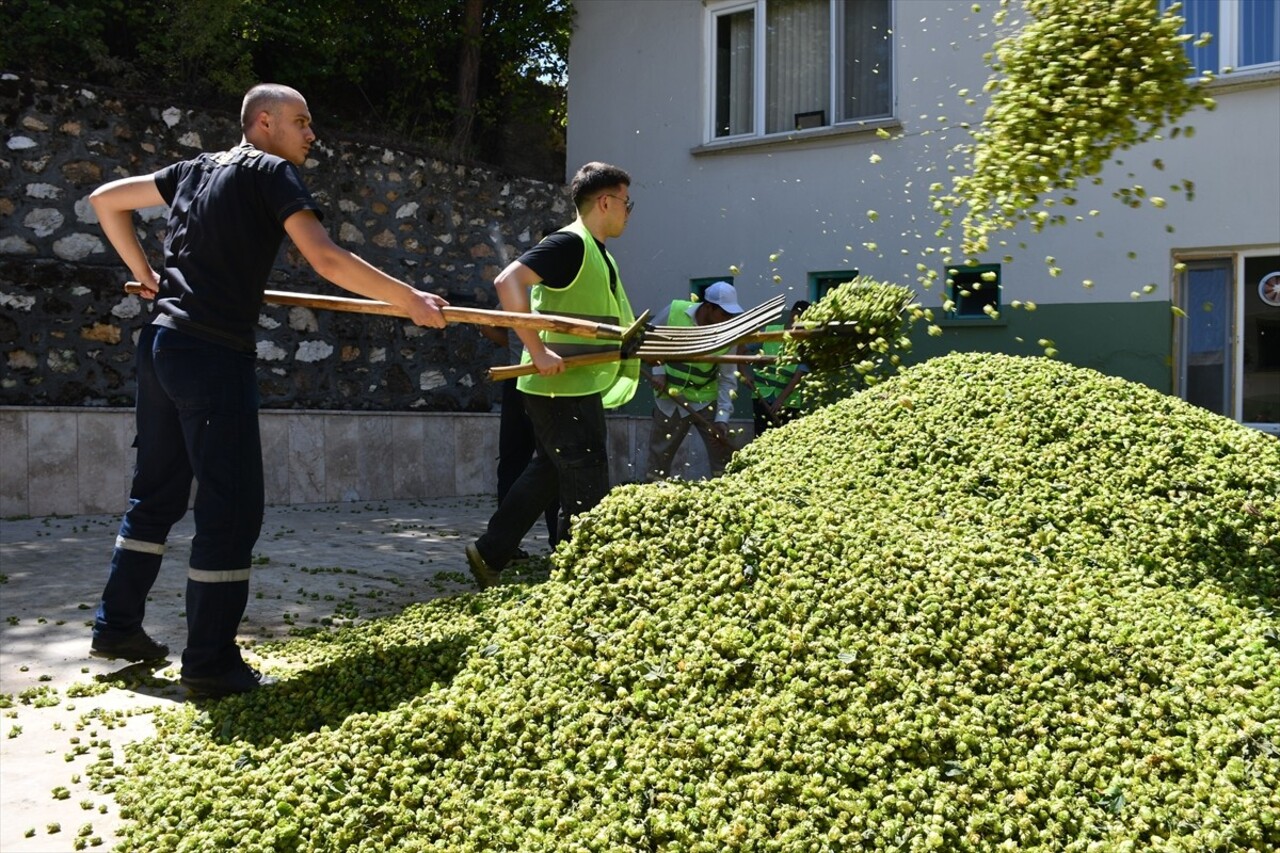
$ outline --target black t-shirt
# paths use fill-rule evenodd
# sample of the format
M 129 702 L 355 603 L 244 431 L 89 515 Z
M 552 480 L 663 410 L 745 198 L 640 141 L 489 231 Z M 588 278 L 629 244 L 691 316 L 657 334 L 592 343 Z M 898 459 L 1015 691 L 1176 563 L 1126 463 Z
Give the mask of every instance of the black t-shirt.
M 518 261 L 533 270 L 540 277 L 542 285 L 553 289 L 560 289 L 570 285 L 582 269 L 585 248 L 581 239 L 574 232 L 558 231 L 549 235 L 519 257 Z M 610 271 L 610 287 L 616 288 L 617 274 L 609 260 L 603 243 L 597 240 L 596 244 Z
M 225 152 L 204 154 L 172 165 L 155 173 L 155 182 L 169 209 L 155 323 L 241 350 L 255 351 L 255 329 L 267 281 L 285 234 L 283 222 L 299 210 L 320 210 L 294 164 L 245 144 Z

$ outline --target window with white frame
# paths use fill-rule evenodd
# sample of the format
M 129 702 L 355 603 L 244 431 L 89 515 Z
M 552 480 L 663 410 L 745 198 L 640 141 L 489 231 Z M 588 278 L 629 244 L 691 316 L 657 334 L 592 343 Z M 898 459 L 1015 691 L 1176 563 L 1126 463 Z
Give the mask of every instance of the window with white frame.
M 1186 20 L 1182 31 L 1197 36 L 1208 34 L 1212 37 L 1208 44 L 1197 46 L 1194 40 L 1187 43 L 1188 55 L 1198 74 L 1208 71 L 1217 74 L 1239 71 L 1251 71 L 1269 67 L 1280 67 L 1280 0 L 1181 0 L 1180 15 Z M 1161 0 L 1161 8 L 1168 8 L 1175 0 Z
M 715 4 L 709 8 L 710 74 L 710 139 L 755 137 L 892 116 L 892 69 L 891 0 L 753 0 Z

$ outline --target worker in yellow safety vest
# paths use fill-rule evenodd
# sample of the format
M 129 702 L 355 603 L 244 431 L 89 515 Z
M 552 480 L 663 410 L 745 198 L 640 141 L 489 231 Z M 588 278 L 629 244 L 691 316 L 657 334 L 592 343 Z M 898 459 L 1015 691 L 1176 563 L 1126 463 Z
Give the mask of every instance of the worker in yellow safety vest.
M 793 419 L 800 411 L 797 397 L 794 393 L 808 369 L 803 363 L 796 362 L 778 363 L 774 362 L 753 367 L 745 379 L 752 389 L 753 397 L 754 435 L 758 437 L 769 428 L 779 426 Z M 774 324 L 766 327 L 765 332 L 775 332 L 795 327 L 798 319 L 809 306 L 809 302 L 800 299 L 791 307 L 786 325 Z M 762 344 L 761 354 L 776 358 L 782 353 L 783 341 L 767 341 Z
M 692 426 L 698 431 L 706 449 L 711 475 L 717 476 L 722 473 L 735 448 L 731 442 L 728 427 L 738 380 L 737 365 L 702 362 L 671 362 L 655 365 L 651 375 L 655 401 L 652 413 L 646 479 L 651 482 L 674 476 L 673 463 L 678 449 Z M 742 312 L 734 286 L 725 280 L 708 285 L 699 301 L 675 300 L 655 316 L 655 325 L 702 326 L 723 322 Z

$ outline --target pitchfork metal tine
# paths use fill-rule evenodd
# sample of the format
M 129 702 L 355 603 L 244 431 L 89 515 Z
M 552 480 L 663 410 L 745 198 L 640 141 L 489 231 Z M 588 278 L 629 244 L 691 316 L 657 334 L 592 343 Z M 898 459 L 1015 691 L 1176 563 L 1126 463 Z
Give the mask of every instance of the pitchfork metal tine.
M 778 314 L 784 300 L 775 299 L 735 316 L 724 322 L 707 326 L 661 326 L 656 328 L 665 333 L 666 339 L 676 341 L 687 341 L 709 339 L 726 339 L 737 330 L 743 328 L 754 329 Z
M 648 336 L 635 353 L 635 357 L 648 361 L 673 361 L 696 358 L 714 353 L 735 343 L 759 328 L 780 317 L 786 298 L 780 295 L 723 323 L 700 327 L 682 327 L 660 326 L 654 330 L 683 332 L 693 330 L 701 334 L 695 339 L 653 342 Z M 564 359 L 566 368 L 582 365 L 598 364 L 622 358 L 621 353 L 593 353 L 580 356 L 570 356 Z M 490 368 L 490 376 L 495 380 L 504 380 L 537 372 L 533 364 L 522 364 Z
M 785 297 L 780 295 L 762 304 L 735 316 L 724 322 L 707 326 L 655 326 L 654 330 L 673 340 L 693 339 L 705 337 L 723 337 L 723 330 L 743 326 L 753 327 L 760 324 L 761 319 L 766 321 L 776 315 L 785 303 Z
M 640 356 L 662 356 L 674 358 L 709 354 L 733 344 L 745 335 L 749 334 L 779 317 L 785 302 L 785 297 L 780 295 L 723 323 L 700 327 L 655 327 L 664 331 L 673 330 L 677 332 L 694 331 L 696 334 L 677 334 L 664 341 L 646 338 L 637 351 Z

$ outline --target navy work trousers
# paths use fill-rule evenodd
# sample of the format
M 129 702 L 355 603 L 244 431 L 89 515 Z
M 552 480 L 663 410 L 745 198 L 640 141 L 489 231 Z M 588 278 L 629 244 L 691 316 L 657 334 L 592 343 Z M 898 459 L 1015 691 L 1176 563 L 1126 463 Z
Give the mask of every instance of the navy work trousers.
M 198 483 L 193 509 L 195 525 L 186 590 L 187 644 L 182 657 L 182 675 L 196 677 L 220 675 L 242 663 L 235 637 L 247 603 L 252 550 L 263 524 L 264 484 L 258 416 L 259 400 L 254 353 L 244 353 L 165 327 L 149 325 L 140 334 L 137 351 L 136 462 L 127 512 L 120 527 L 107 583 L 95 619 L 94 635 L 127 635 L 141 627 L 147 596 L 157 576 L 170 529 L 187 512 L 193 479 Z

